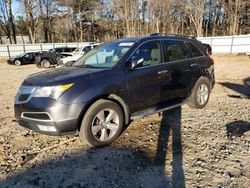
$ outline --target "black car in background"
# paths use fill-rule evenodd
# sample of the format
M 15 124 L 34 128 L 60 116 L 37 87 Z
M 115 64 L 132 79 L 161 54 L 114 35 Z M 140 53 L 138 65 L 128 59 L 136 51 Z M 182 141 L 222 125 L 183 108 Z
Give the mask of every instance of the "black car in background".
M 207 105 L 211 91 L 215 85 L 214 70 L 214 61 L 207 53 L 206 47 L 200 41 L 188 37 L 174 36 L 163 36 L 161 34 L 138 38 L 129 38 L 116 40 L 93 49 L 77 61 L 70 67 L 59 68 L 31 75 L 25 79 L 17 93 L 15 100 L 15 116 L 18 120 L 20 125 L 38 132 L 51 135 L 61 135 L 79 132 L 80 138 L 86 140 L 91 146 L 103 146 L 112 143 L 121 133 L 124 129 L 131 121 L 151 114 L 165 111 L 182 105 L 186 102 L 191 108 L 202 109 Z
M 57 65 L 59 60 L 64 57 L 68 56 L 67 53 L 72 52 L 77 48 L 75 47 L 58 47 L 51 49 L 47 51 L 40 53 L 36 56 L 35 63 L 39 69 L 41 67 L 45 68 L 49 68 L 54 65 Z M 64 54 L 65 53 L 67 54 Z
M 29 53 L 24 53 L 17 56 L 13 58 L 8 59 L 7 62 L 9 64 L 18 66 L 27 64 L 31 64 L 35 63 L 35 57 L 39 54 L 41 53 L 39 52 L 27 52 Z

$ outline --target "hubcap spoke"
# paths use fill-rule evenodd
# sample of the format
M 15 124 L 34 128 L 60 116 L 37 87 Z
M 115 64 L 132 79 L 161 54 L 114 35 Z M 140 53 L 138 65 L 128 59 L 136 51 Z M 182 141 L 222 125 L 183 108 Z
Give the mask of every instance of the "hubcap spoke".
M 113 123 L 109 123 L 108 125 L 107 123 L 107 129 L 109 129 L 114 132 L 116 132 L 118 128 L 118 125 Z
M 100 111 L 96 116 L 100 121 L 100 122 L 104 122 L 105 120 L 105 116 L 104 111 Z
M 106 129 L 104 127 L 101 131 L 101 135 L 100 139 L 101 141 L 105 141 L 108 140 L 108 134 Z
M 100 124 L 92 126 L 92 131 L 93 135 L 95 135 L 102 129 L 102 125 L 98 125 Z
M 106 117 L 106 121 L 104 122 L 109 123 L 116 117 L 117 114 L 114 112 L 116 111 L 110 110 L 108 116 Z

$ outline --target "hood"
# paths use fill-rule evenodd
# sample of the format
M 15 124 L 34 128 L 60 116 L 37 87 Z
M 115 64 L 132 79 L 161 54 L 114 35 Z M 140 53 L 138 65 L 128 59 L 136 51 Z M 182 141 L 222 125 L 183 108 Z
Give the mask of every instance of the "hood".
M 64 64 L 71 61 L 76 61 L 83 56 L 80 54 L 77 55 L 75 55 L 63 58 L 61 60 Z
M 39 72 L 31 75 L 26 78 L 23 84 L 26 85 L 42 86 L 45 85 L 55 85 L 61 82 L 69 82 L 75 79 L 78 79 L 79 75 L 80 77 L 83 76 L 90 75 L 93 73 L 102 71 L 105 69 L 93 69 L 89 68 L 69 67 L 62 67 L 64 68 L 59 68 L 51 70 Z

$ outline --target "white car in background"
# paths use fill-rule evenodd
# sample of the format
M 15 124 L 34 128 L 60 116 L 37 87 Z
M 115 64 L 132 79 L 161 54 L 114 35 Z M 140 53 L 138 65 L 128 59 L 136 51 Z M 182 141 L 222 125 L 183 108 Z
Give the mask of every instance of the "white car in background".
M 92 49 L 100 45 L 100 43 L 95 43 L 91 44 L 88 44 L 83 46 L 79 48 L 77 48 L 72 52 L 67 54 L 71 54 L 73 56 L 64 57 L 66 58 L 61 58 L 59 62 L 59 66 L 64 66 L 69 63 L 72 63 L 76 61 L 81 58 L 81 57 Z

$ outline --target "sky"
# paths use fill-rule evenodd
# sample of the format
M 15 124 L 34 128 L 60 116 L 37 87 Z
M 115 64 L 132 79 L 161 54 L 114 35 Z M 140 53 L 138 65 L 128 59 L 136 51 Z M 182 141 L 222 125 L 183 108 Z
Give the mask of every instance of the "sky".
M 24 11 L 23 5 L 21 3 L 14 0 L 13 2 L 12 0 L 12 9 L 13 15 L 14 17 L 21 16 L 25 16 Z

